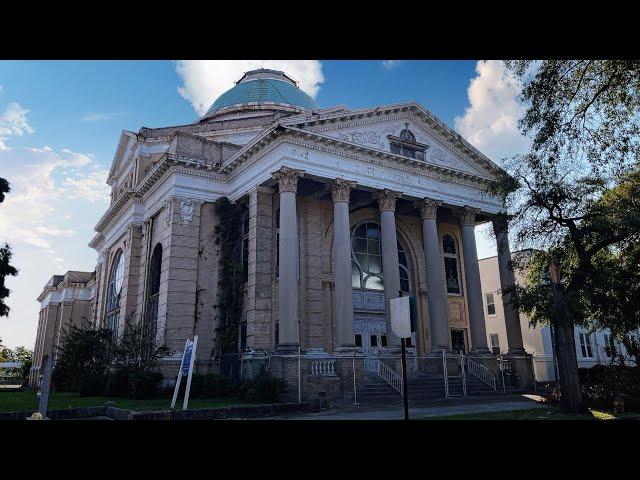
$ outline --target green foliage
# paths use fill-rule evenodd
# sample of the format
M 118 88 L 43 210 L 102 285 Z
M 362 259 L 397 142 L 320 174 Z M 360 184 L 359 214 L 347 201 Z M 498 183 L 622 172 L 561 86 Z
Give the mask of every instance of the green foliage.
M 10 308 L 5 304 L 4 299 L 8 297 L 10 292 L 5 286 L 5 277 L 10 276 L 16 276 L 18 272 L 14 267 L 10 265 L 10 261 L 12 254 L 11 250 L 8 244 L 6 244 L 2 247 L 0 247 L 0 317 L 9 315 Z M 8 182 L 5 178 L 0 178 L 0 204 L 5 200 L 5 193 L 10 192 L 10 187 Z
M 60 391 L 82 391 L 84 383 L 96 385 L 102 378 L 103 382 L 107 377 L 110 360 L 110 354 L 112 347 L 112 333 L 109 329 L 99 328 L 94 329 L 86 319 L 80 326 L 70 325 L 63 336 L 52 378 L 52 382 L 55 388 Z
M 218 221 L 215 229 L 216 243 L 219 247 L 219 267 L 218 298 L 217 305 L 219 321 L 218 334 L 218 350 L 220 354 L 235 353 L 238 349 L 239 332 L 244 296 L 243 267 L 240 257 L 241 240 L 239 233 L 241 226 L 243 207 L 231 202 L 225 196 L 216 200 L 215 209 Z
M 167 353 L 168 349 L 164 346 L 149 345 L 144 327 L 127 321 L 123 333 L 118 342 L 114 342 L 112 330 L 101 328 L 93 328 L 87 321 L 80 326 L 71 325 L 63 340 L 54 371 L 53 380 L 55 388 L 60 391 L 73 391 L 85 395 L 103 395 L 126 396 L 134 399 L 149 398 L 157 393 L 162 376 L 156 369 L 157 358 Z
M 263 369 L 256 378 L 243 381 L 236 389 L 236 396 L 250 402 L 278 402 L 283 394 L 287 392 L 287 387 L 286 382 L 272 375 Z
M 590 368 L 579 368 L 583 396 L 589 406 L 604 408 L 612 408 L 615 400 L 621 397 L 624 401 L 626 410 L 633 410 L 640 411 L 640 367 L 628 367 L 620 365 L 597 365 Z

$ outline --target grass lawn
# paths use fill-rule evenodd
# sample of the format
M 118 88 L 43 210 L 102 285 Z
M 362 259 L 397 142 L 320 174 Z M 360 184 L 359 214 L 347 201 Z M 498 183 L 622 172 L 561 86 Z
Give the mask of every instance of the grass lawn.
M 433 417 L 424 417 L 423 420 L 517 420 L 610 420 L 623 417 L 626 418 L 638 418 L 640 415 L 636 414 L 615 414 L 603 411 L 591 409 L 591 415 L 564 414 L 559 412 L 558 408 L 549 407 L 547 408 L 542 408 L 483 413 L 475 413 Z
M 97 396 L 93 397 L 83 397 L 76 393 L 66 393 L 52 392 L 49 399 L 48 410 L 83 407 L 102 406 L 108 401 L 115 401 L 115 407 L 139 411 L 145 411 L 169 409 L 171 401 L 171 397 L 146 400 L 134 400 L 126 398 Z M 24 391 L 22 392 L 0 392 L 0 412 L 23 411 L 37 411 L 39 398 L 34 391 Z M 214 408 L 249 404 L 251 403 L 229 398 L 215 398 L 209 399 L 195 398 L 189 400 L 189 409 Z M 179 397 L 176 403 L 176 408 L 182 409 L 183 398 Z

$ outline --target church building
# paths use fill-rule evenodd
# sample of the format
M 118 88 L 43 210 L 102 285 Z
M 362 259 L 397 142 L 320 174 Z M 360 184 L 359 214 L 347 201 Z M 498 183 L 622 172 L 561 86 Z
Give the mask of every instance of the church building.
M 492 221 L 496 234 L 501 288 L 513 285 L 504 202 L 487 191 L 503 171 L 494 163 L 420 104 L 409 102 L 354 110 L 341 105 L 322 109 L 283 72 L 261 69 L 247 72 L 196 123 L 122 132 L 107 181 L 111 188 L 111 204 L 97 222 L 90 245 L 99 255 L 92 288 L 91 319 L 121 335 L 126 321 L 144 322 L 156 342 L 166 344 L 173 354 L 162 360 L 167 377 L 175 376 L 186 339 L 199 335 L 195 369 L 199 373 L 217 372 L 222 352 L 219 287 L 230 280 L 222 275 L 218 232 L 227 227 L 218 217 L 217 203 L 223 196 L 242 209 L 237 228 L 239 270 L 243 276 L 243 301 L 240 318 L 234 319 L 237 329 L 235 353 L 247 360 L 270 354 L 369 358 L 399 349 L 400 341 L 390 329 L 389 300 L 405 294 L 416 296 L 418 319 L 414 335 L 408 342 L 410 356 L 435 356 L 462 351 L 480 359 L 492 357 L 488 345 L 474 227 Z M 504 315 L 510 355 L 524 355 L 519 315 L 505 300 Z

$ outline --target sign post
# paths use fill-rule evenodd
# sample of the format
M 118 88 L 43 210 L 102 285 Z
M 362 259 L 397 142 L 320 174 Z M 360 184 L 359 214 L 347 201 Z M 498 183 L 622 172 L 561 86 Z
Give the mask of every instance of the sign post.
M 192 378 L 194 361 L 198 338 L 197 334 L 192 341 L 188 339 L 186 340 L 179 371 L 170 408 L 174 410 L 177 399 L 183 375 L 187 375 L 187 383 L 185 392 L 185 396 L 183 404 L 183 409 L 187 410 L 188 404 L 188 400 Z
M 402 292 L 400 292 L 400 297 L 390 300 L 390 304 L 391 324 L 393 333 L 401 339 L 401 359 L 402 369 L 403 394 L 404 419 L 409 421 L 407 384 L 406 363 L 406 338 L 411 338 L 412 326 L 412 314 L 411 301 L 410 297 L 402 297 Z
M 49 393 L 53 367 L 53 360 L 52 355 L 46 355 L 45 362 L 44 371 L 44 375 L 42 383 L 40 392 L 39 407 L 38 411 L 40 412 L 43 418 L 46 418 L 48 406 Z

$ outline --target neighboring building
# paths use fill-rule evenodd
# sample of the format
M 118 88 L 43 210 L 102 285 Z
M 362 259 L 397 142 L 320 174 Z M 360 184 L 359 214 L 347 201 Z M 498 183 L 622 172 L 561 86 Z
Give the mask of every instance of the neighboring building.
M 30 371 L 29 384 L 32 387 L 36 386 L 43 366 L 43 359 L 45 355 L 52 355 L 55 361 L 61 341 L 67 328 L 72 324 L 80 325 L 84 319 L 88 321 L 92 318 L 91 303 L 93 295 L 93 284 L 94 276 L 93 272 L 68 271 L 65 275 L 54 275 L 45 286 L 38 298 L 41 306 L 39 314 L 38 326 L 32 367 Z
M 503 354 L 509 351 L 509 343 L 505 327 L 504 309 L 502 299 L 498 268 L 498 256 L 479 259 L 479 263 L 488 345 L 494 354 Z M 531 327 L 527 316 L 520 313 L 520 322 L 524 347 L 527 353 L 533 356 L 535 377 L 537 381 L 547 381 L 555 379 L 555 369 L 551 330 L 549 325 Z M 578 325 L 575 329 L 575 342 L 578 364 L 580 368 L 588 368 L 597 364 L 607 364 L 611 362 L 611 348 L 612 342 L 617 351 L 625 353 L 626 358 L 631 361 L 622 344 L 614 340 L 608 329 L 604 330 L 590 331 Z M 525 282 L 522 272 L 515 271 L 515 281 L 521 285 Z M 635 339 L 640 337 L 637 332 Z
M 202 118 L 193 124 L 122 132 L 107 181 L 111 188 L 111 205 L 97 223 L 90 246 L 99 252 L 92 309 L 95 321 L 121 335 L 125 321 L 145 321 L 157 342 L 165 343 L 173 353 L 162 361 L 167 379 L 176 374 L 186 337 L 199 336 L 195 370 L 200 373 L 217 370 L 220 347 L 217 290 L 220 277 L 215 228 L 219 225 L 214 202 L 224 196 L 245 209 L 238 231 L 240 261 L 245 269 L 245 297 L 237 347 L 244 365 L 261 354 L 305 354 L 370 357 L 398 349 L 399 339 L 392 334 L 385 305 L 401 291 L 416 295 L 419 320 L 410 349 L 412 355 L 436 355 L 463 350 L 483 358 L 488 352 L 474 226 L 492 220 L 499 232 L 506 232 L 503 201 L 487 193 L 487 187 L 497 180 L 501 169 L 422 106 L 412 102 L 354 110 L 341 106 L 322 109 L 283 72 L 261 69 L 245 73 L 232 89 L 221 95 Z M 506 309 L 514 339 L 521 334 L 516 313 Z M 513 341 L 510 353 L 525 353 L 518 341 Z M 504 284 L 514 281 L 507 273 Z

